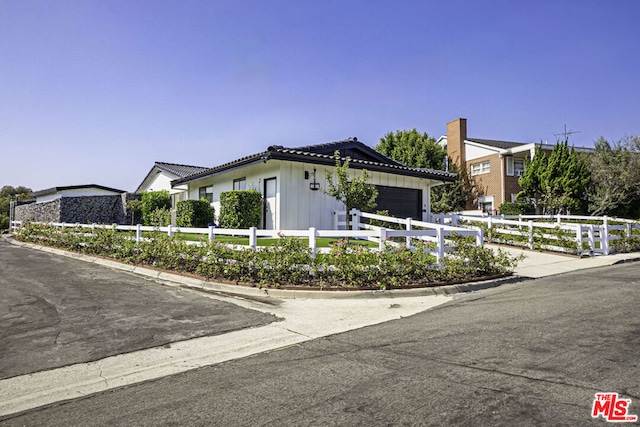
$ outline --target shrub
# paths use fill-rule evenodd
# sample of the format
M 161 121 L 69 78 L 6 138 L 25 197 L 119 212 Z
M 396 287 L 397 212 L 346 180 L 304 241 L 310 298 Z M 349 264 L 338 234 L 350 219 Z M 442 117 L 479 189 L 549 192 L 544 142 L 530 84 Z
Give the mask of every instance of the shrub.
M 159 227 L 168 226 L 171 222 L 171 213 L 170 209 L 164 208 L 157 208 L 150 213 L 145 221 L 145 225 L 151 225 L 149 226 Z
M 9 216 L 4 214 L 0 214 L 0 230 L 4 230 L 9 228 L 10 224 L 10 220 Z
M 504 202 L 499 209 L 499 213 L 503 215 L 529 215 L 534 214 L 535 210 L 534 206 L 530 204 L 526 203 L 518 202 Z
M 259 227 L 262 216 L 262 195 L 258 191 L 252 190 L 235 190 L 221 193 L 220 198 L 220 202 L 221 206 L 220 210 L 219 223 L 220 227 L 227 228 L 246 229 L 252 227 Z
M 457 252 L 446 258 L 442 269 L 434 268 L 435 259 L 428 251 L 427 243 L 417 242 L 414 250 L 405 246 L 395 247 L 387 246 L 381 253 L 344 240 L 336 243 L 329 254 L 318 254 L 314 259 L 303 239 L 282 237 L 275 246 L 256 251 L 250 249 L 236 250 L 219 242 L 202 241 L 199 245 L 192 245 L 159 232 L 152 238 L 137 242 L 133 238 L 133 233 L 120 232 L 112 227 L 96 227 L 89 233 L 86 228 L 63 228 L 46 225 L 26 223 L 16 235 L 16 239 L 78 252 L 115 258 L 130 263 L 154 266 L 160 268 L 202 275 L 208 279 L 251 282 L 261 285 L 280 286 L 292 285 L 296 286 L 345 287 L 363 286 L 380 288 L 399 287 L 415 284 L 431 284 L 452 280 L 470 280 L 490 274 L 499 274 L 509 272 L 518 260 L 502 252 L 494 254 L 491 249 L 475 246 L 475 240 L 464 237 L 451 236 L 448 240 L 456 246 Z
M 186 200 L 178 202 L 176 206 L 176 225 L 182 227 L 207 227 L 209 223 L 213 222 L 215 218 L 215 212 L 213 207 L 211 207 L 209 201 L 205 199 L 199 200 Z
M 156 225 L 152 223 L 152 216 L 156 210 L 162 209 L 171 210 L 171 202 L 169 193 L 166 189 L 162 191 L 142 192 L 141 205 L 141 209 L 143 224 L 146 225 Z M 169 222 L 162 225 L 168 225 L 170 221 Z

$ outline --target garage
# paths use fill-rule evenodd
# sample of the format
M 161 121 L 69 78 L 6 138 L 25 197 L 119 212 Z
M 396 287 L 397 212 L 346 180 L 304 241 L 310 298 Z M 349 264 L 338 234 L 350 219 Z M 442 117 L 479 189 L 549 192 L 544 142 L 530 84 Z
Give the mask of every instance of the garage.
M 384 186 L 376 185 L 379 194 L 376 200 L 378 206 L 375 210 L 387 210 L 391 216 L 402 218 L 410 217 L 418 220 L 422 220 L 422 189 L 416 189 Z

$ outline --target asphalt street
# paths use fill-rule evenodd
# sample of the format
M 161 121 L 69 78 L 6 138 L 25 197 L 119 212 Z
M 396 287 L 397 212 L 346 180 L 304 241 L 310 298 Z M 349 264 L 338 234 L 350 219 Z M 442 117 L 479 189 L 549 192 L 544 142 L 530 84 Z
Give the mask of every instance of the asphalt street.
M 640 262 L 597 268 L 457 295 L 452 301 L 413 316 L 183 373 L 5 417 L 0 426 L 128 425 L 133 426 L 182 425 L 199 426 L 260 425 L 433 425 L 482 426 L 599 425 L 607 422 L 590 417 L 592 404 L 596 392 L 617 392 L 633 401 L 628 412 L 640 415 Z
M 108 356 L 161 346 L 196 337 L 216 335 L 251 327 L 261 326 L 277 320 L 275 316 L 241 308 L 233 304 L 205 297 L 202 293 L 179 287 L 166 286 L 149 279 L 85 262 L 12 245 L 0 238 L 0 379 L 31 373 L 78 363 L 102 359 Z

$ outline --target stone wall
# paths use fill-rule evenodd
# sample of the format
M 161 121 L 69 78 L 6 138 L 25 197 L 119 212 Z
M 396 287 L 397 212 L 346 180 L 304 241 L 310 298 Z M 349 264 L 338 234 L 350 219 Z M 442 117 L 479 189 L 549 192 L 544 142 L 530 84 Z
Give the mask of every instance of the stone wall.
M 132 224 L 131 212 L 126 211 L 126 202 L 130 200 L 139 199 L 139 195 L 127 193 L 121 195 L 103 196 L 64 197 L 53 201 L 17 206 L 15 210 L 15 216 L 17 221 L 31 220 L 41 222 L 48 222 L 112 224 Z
M 39 203 L 33 203 L 15 206 L 15 221 L 26 221 L 30 220 L 40 222 L 60 222 L 60 199 Z

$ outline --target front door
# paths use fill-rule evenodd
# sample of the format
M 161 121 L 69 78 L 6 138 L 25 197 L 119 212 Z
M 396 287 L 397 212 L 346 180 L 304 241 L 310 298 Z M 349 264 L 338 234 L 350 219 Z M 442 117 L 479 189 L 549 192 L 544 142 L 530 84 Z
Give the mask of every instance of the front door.
M 264 229 L 271 230 L 275 228 L 276 220 L 276 208 L 277 210 L 276 201 L 276 178 L 271 178 L 264 181 L 264 200 L 263 223 Z

